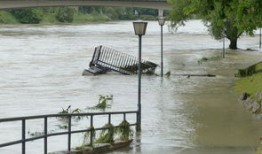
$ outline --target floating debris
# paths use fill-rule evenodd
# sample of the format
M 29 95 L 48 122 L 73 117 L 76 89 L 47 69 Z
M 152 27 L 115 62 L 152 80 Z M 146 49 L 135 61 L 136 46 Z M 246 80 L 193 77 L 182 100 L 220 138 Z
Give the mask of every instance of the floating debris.
M 101 45 L 95 48 L 92 59 L 89 65 L 89 68 L 84 70 L 82 74 L 83 75 L 96 75 L 103 74 L 109 71 L 113 71 L 118 72 L 122 74 L 129 75 L 138 73 L 138 59 L 134 56 L 123 53 L 107 47 L 105 47 Z M 152 62 L 143 60 L 141 62 L 141 69 L 143 74 L 154 74 L 155 70 L 158 65 Z

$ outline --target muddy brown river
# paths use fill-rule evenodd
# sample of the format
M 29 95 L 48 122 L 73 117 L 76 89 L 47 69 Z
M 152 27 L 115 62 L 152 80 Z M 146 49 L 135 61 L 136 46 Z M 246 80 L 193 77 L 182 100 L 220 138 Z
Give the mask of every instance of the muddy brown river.
M 180 28 L 175 32 L 171 32 L 167 26 L 164 27 L 164 72 L 171 72 L 170 77 L 148 76 L 142 76 L 142 132 L 136 136 L 134 143 L 129 148 L 113 152 L 115 154 L 125 153 L 130 154 L 162 154 L 253 154 L 256 148 L 260 143 L 259 139 L 262 134 L 262 121 L 254 117 L 237 102 L 238 96 L 233 90 L 236 70 L 247 66 L 262 60 L 262 52 L 258 48 L 258 37 L 242 37 L 239 41 L 239 50 L 235 51 L 227 50 L 226 58 L 220 60 L 198 63 L 202 57 L 208 57 L 221 56 L 222 50 L 222 42 L 214 40 L 209 36 L 207 30 L 199 20 L 192 20 L 187 23 L 185 27 Z M 82 71 L 87 68 L 92 56 L 94 48 L 99 45 L 104 45 L 129 54 L 137 56 L 138 40 L 133 31 L 132 21 L 114 22 L 101 24 L 71 25 L 0 25 L 0 66 L 2 72 L 0 78 L 0 118 L 42 114 L 56 113 L 70 105 L 74 108 L 84 109 L 97 104 L 99 95 L 113 95 L 114 99 L 111 108 L 107 111 L 137 110 L 137 75 L 126 76 L 113 73 L 97 76 L 82 76 Z M 160 28 L 157 22 L 149 22 L 147 32 L 143 39 L 142 58 L 160 64 Z M 12 123 L 3 125 L 0 124 L 0 143 L 16 139 L 20 134 L 15 132 L 17 125 Z M 66 145 L 61 138 L 49 139 L 49 152 L 62 150 L 66 149 Z M 43 146 L 41 141 L 29 142 L 27 153 L 31 154 L 39 153 Z M 20 154 L 20 145 L 0 149 L 0 154 Z M 215 74 L 215 77 L 180 76 L 182 74 Z M 81 144 L 79 137 L 74 137 L 73 146 Z M 35 126 L 27 127 L 27 131 L 34 131 Z M 246 48 L 258 49 L 258 51 L 245 51 Z M 159 68 L 155 73 L 160 73 Z M 230 43 L 226 40 L 226 46 Z

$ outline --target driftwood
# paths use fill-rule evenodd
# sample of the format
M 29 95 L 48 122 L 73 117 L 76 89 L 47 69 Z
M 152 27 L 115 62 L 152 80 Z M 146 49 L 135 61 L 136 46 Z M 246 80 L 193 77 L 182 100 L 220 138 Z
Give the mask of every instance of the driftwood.
M 176 76 L 187 76 L 188 78 L 192 76 L 203 77 L 216 77 L 216 75 L 210 74 L 173 74 Z

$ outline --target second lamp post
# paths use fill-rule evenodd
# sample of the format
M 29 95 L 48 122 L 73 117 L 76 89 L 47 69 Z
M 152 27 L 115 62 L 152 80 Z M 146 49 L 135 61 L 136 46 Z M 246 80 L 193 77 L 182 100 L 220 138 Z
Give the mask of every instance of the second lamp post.
M 163 26 L 165 23 L 165 17 L 161 16 L 158 18 L 159 25 L 161 26 L 161 77 L 163 77 Z

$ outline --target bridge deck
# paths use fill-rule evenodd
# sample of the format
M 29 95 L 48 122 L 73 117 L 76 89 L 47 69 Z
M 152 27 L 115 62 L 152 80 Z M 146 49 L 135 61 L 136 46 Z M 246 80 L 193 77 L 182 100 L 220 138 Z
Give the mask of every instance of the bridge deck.
M 16 8 L 31 7 L 41 7 L 62 6 L 108 6 L 127 7 L 131 7 L 150 8 L 159 9 L 163 10 L 167 10 L 171 8 L 169 4 L 168 5 L 167 0 L 0 0 L 0 9 Z

